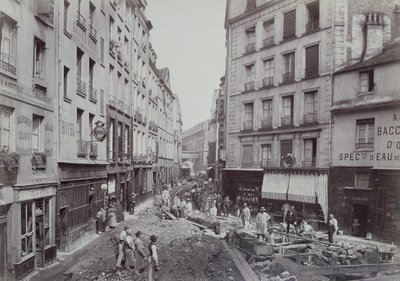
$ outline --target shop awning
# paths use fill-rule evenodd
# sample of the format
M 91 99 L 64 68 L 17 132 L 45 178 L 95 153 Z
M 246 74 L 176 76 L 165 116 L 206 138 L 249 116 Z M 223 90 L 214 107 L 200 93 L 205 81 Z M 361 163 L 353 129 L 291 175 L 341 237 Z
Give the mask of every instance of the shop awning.
M 286 196 L 288 188 L 288 184 L 289 178 L 287 174 L 277 173 L 270 173 L 266 172 L 264 174 L 262 188 L 262 198 L 266 198 L 278 200 L 286 200 Z

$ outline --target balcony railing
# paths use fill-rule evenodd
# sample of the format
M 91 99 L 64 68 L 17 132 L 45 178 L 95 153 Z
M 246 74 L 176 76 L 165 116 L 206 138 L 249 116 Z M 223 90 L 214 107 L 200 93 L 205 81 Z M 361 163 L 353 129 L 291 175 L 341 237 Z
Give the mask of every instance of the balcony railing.
M 89 35 L 93 41 L 97 41 L 97 30 L 91 25 L 93 24 L 89 24 Z
M 78 10 L 77 14 L 77 18 L 76 22 L 79 27 L 84 31 L 86 31 L 86 20 L 80 12 Z
M 318 113 L 316 112 L 312 112 L 314 113 L 308 113 L 304 114 L 304 123 L 316 123 L 317 121 L 318 115 L 317 117 Z
M 316 167 L 316 158 L 311 158 L 313 159 L 307 159 L 302 161 L 302 167 L 305 168 L 312 168 Z
M 261 160 L 260 163 L 260 168 L 272 167 L 273 166 L 272 161 L 273 160 L 270 159 L 266 160 Z
M 84 82 L 79 78 L 77 78 L 77 93 L 81 94 L 82 95 L 86 96 L 86 83 Z
M 113 96 L 110 96 L 109 103 L 111 106 L 125 114 L 130 115 L 131 113 L 131 107 L 128 105 L 124 103 L 124 102 Z
M 295 72 L 293 71 L 285 73 L 282 76 L 282 82 L 285 83 L 294 82 Z
M 309 19 L 309 21 L 306 25 L 306 32 L 311 32 L 319 29 L 320 28 L 319 25 L 319 19 Z
M 291 116 L 284 116 L 286 117 L 282 117 L 281 120 L 281 126 L 289 126 L 293 125 L 293 117 Z
M 271 37 L 265 38 L 263 41 L 263 47 L 268 47 L 274 45 L 274 38 L 272 35 Z
M 316 66 L 312 67 L 309 67 L 305 69 L 305 78 L 313 78 L 318 76 L 319 74 L 319 68 Z
M 155 160 L 155 153 L 150 153 L 152 154 L 134 154 L 133 157 L 133 162 L 136 163 L 153 163 Z
M 253 130 L 253 121 L 246 121 L 244 122 L 243 123 L 243 130 Z
M 369 142 L 367 143 L 356 143 L 356 149 L 362 149 L 367 148 L 371 149 L 369 148 L 374 148 L 374 142 Z
M 2 52 L 0 54 L 0 68 L 4 71 L 14 75 L 16 75 L 16 68 L 10 61 L 10 55 Z
M 266 77 L 268 78 L 264 78 L 262 81 L 262 86 L 264 87 L 268 87 L 273 86 L 274 81 L 273 77 Z
M 96 89 L 91 86 L 89 86 L 89 98 L 94 101 L 97 101 L 97 89 Z
M 77 155 L 80 156 L 86 156 L 88 153 L 88 143 L 87 141 L 77 140 Z
M 268 129 L 272 128 L 272 117 L 267 117 L 262 120 L 261 121 L 261 125 L 262 129 Z
M 252 44 L 247 44 L 245 48 L 245 52 L 247 53 L 255 51 L 255 43 L 250 43 Z
M 248 82 L 244 83 L 244 91 L 250 91 L 255 89 L 255 82 L 253 81 Z
M 91 140 L 90 145 L 89 156 L 94 158 L 98 156 L 98 144 L 96 142 L 92 141 Z

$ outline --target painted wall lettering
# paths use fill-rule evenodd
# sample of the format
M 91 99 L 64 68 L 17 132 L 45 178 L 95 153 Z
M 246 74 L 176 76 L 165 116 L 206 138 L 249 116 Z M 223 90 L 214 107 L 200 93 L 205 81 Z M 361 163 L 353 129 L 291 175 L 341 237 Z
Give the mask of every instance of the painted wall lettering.
M 75 124 L 71 123 L 65 121 L 61 121 L 61 133 L 62 135 L 75 136 L 75 132 L 74 125 Z

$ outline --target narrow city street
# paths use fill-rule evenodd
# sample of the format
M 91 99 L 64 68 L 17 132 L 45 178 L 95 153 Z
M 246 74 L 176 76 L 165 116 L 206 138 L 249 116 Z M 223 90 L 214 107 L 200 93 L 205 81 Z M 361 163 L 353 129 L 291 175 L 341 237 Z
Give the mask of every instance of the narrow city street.
M 204 234 L 196 227 L 186 220 L 162 220 L 152 213 L 152 208 L 148 208 L 124 222 L 119 224 L 117 228 L 105 232 L 83 247 L 75 252 L 65 256 L 63 261 L 59 261 L 53 266 L 40 272 L 29 280 L 34 281 L 90 280 L 147 280 L 148 267 L 141 277 L 134 276 L 132 272 L 125 270 L 117 271 L 115 267 L 117 251 L 116 242 L 119 235 L 124 226 L 129 226 L 134 233 L 139 230 L 143 232 L 143 241 L 146 247 L 146 254 L 150 235 L 158 235 L 158 251 L 160 262 L 159 280 L 173 281 L 184 280 L 212 281 L 227 280 L 243 280 L 220 240 Z

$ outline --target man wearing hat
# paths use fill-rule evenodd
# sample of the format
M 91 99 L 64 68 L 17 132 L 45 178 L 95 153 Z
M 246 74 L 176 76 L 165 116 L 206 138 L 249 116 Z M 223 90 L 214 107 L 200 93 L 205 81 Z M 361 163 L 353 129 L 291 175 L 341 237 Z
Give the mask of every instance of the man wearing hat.
M 158 259 L 156 242 L 157 240 L 157 236 L 155 235 L 151 235 L 150 238 L 150 242 L 148 246 L 148 248 L 150 253 L 149 260 L 150 265 L 149 268 L 149 281 L 157 280 L 157 277 L 154 271 L 158 271 L 160 269 L 159 266 Z
M 124 226 L 124 230 L 122 231 L 121 232 L 119 238 L 119 242 L 118 249 L 119 249 L 116 266 L 118 268 L 122 267 L 121 266 L 122 260 L 123 260 L 125 256 L 124 245 L 127 235 L 127 231 L 129 228 L 128 226 Z
M 270 218 L 270 217 L 266 212 L 266 211 L 265 207 L 261 207 L 257 215 L 256 219 L 257 237 L 261 237 L 260 236 L 264 238 L 267 233 L 268 222 Z
M 289 233 L 290 229 L 290 225 L 293 225 L 295 230 L 296 234 L 298 233 L 297 226 L 297 212 L 295 211 L 295 207 L 292 205 L 290 209 L 291 210 L 288 210 L 285 217 L 285 221 L 287 224 L 287 233 Z
M 145 257 L 144 246 L 142 241 L 140 238 L 142 234 L 142 232 L 141 231 L 137 231 L 135 234 L 136 237 L 134 241 L 135 249 L 136 249 L 135 252 L 136 263 L 139 273 L 143 273 L 144 272 L 145 262 Z
M 247 205 L 247 203 L 243 203 L 243 209 L 241 211 L 240 218 L 241 216 L 242 223 L 242 227 L 245 228 L 248 223 L 249 223 L 251 214 L 250 211 L 250 210 Z

